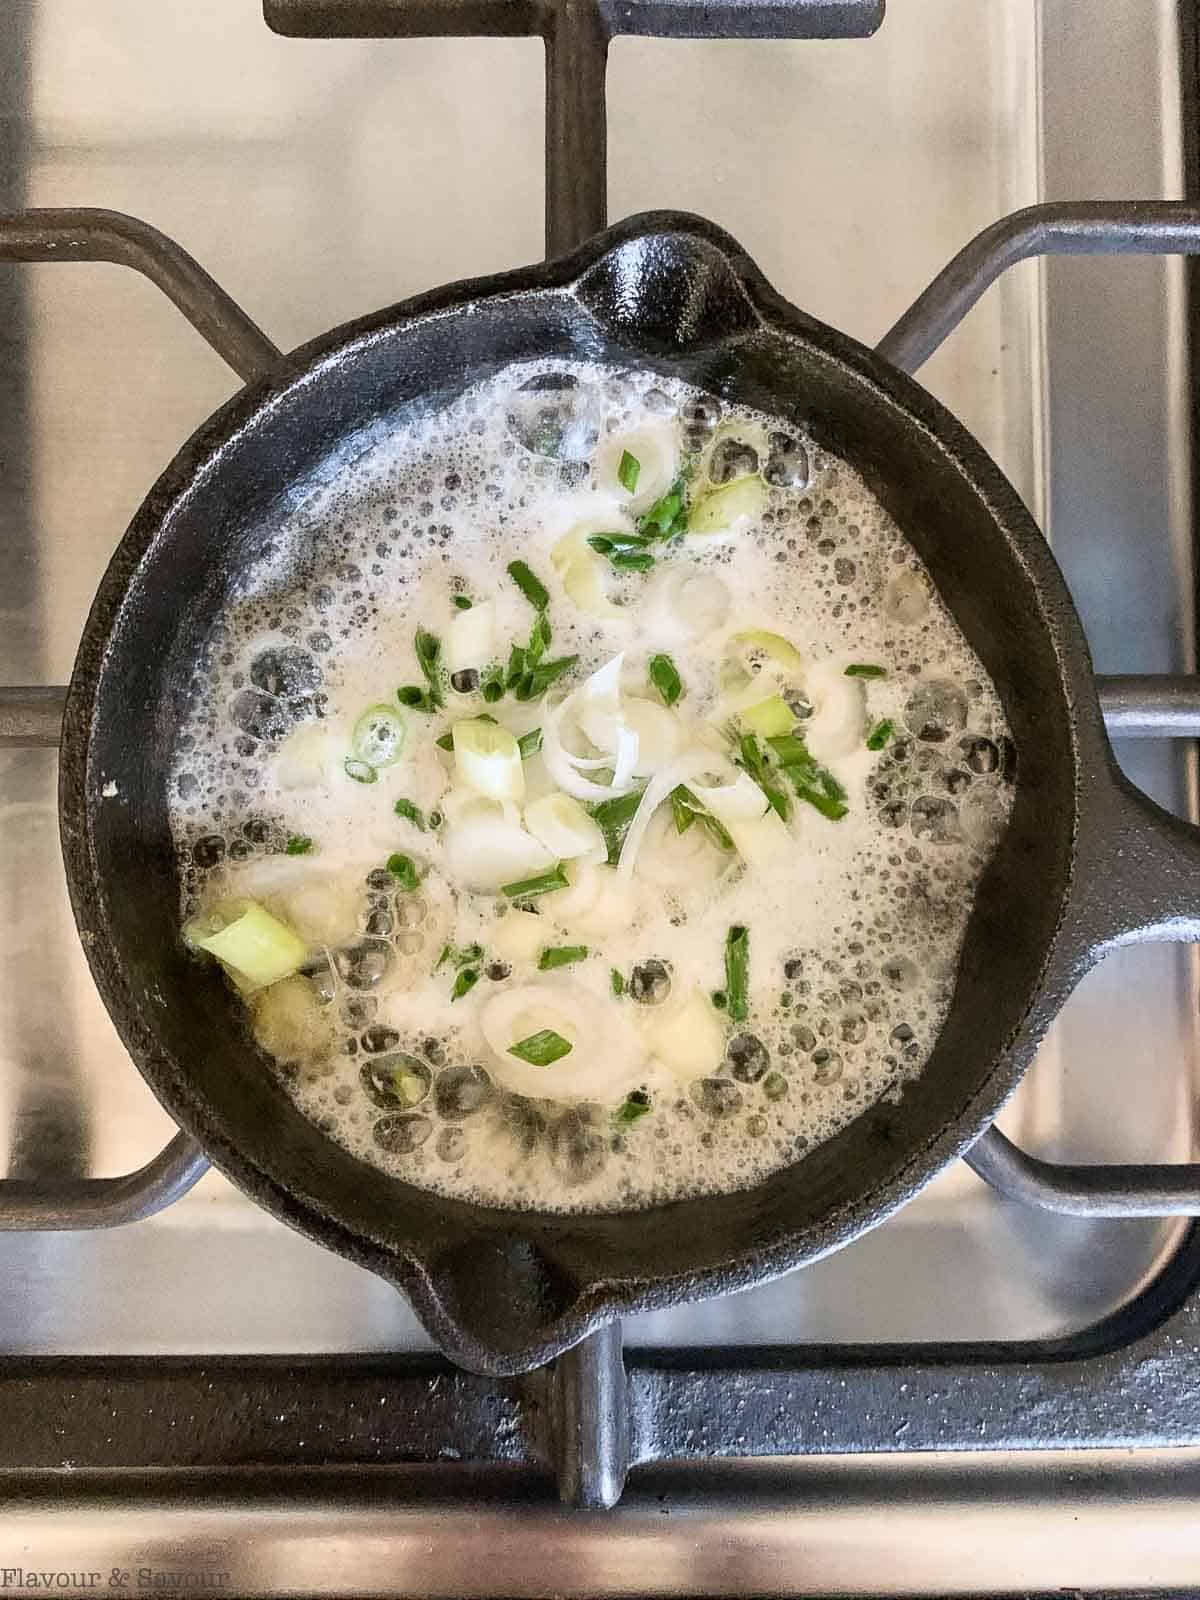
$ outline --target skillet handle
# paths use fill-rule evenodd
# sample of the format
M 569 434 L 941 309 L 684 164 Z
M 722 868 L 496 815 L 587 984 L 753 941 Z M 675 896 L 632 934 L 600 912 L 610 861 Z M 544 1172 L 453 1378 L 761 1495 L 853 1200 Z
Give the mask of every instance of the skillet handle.
M 1086 778 L 1080 812 L 1075 871 L 1063 921 L 1043 987 L 1047 1019 L 1055 1014 L 1084 975 L 1110 951 L 1127 945 L 1154 942 L 1200 942 L 1200 829 L 1165 810 L 1123 775 L 1106 743 L 1103 764 Z

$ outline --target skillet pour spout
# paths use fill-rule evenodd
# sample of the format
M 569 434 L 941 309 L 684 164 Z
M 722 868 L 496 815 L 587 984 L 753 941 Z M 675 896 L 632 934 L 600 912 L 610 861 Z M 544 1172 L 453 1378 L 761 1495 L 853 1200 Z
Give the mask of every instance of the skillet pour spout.
M 660 212 L 626 220 L 563 260 L 441 289 L 334 330 L 283 359 L 276 373 L 235 394 L 183 447 L 139 508 L 101 583 L 80 644 L 64 720 L 60 784 L 63 847 L 75 916 L 100 992 L 129 1051 L 165 1108 L 239 1187 L 284 1221 L 405 1290 L 433 1337 L 459 1363 L 485 1373 L 516 1373 L 548 1360 L 614 1317 L 750 1286 L 816 1259 L 880 1222 L 973 1143 L 1012 1092 L 1060 1002 L 1086 967 L 1122 938 L 1196 936 L 1197 837 L 1124 784 L 1103 733 L 1084 636 L 1055 562 L 1019 497 L 973 438 L 919 385 L 873 352 L 784 302 L 729 235 L 693 216 Z M 676 1201 L 635 1215 L 498 1211 L 436 1196 L 368 1166 L 328 1139 L 293 1103 L 245 1034 L 238 1002 L 217 974 L 190 961 L 178 937 L 180 886 L 168 823 L 166 787 L 178 725 L 211 627 L 308 486 L 337 472 L 370 432 L 404 411 L 439 403 L 515 362 L 554 356 L 644 367 L 793 422 L 856 468 L 913 545 L 1000 693 L 1020 758 L 1011 822 L 976 896 L 949 1015 L 924 1072 L 895 1103 L 872 1105 L 835 1137 L 748 1191 Z

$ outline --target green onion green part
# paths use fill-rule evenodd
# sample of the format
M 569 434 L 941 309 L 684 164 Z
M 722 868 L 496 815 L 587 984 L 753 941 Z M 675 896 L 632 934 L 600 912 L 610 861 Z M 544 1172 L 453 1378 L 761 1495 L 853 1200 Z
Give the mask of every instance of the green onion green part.
M 518 560 L 508 564 L 507 571 L 528 602 L 538 610 L 544 610 L 549 604 L 549 592 L 525 562 Z
M 452 595 L 452 603 L 456 609 L 463 611 L 472 609 L 473 605 L 473 601 L 467 596 L 459 594 Z
M 880 665 L 872 664 L 854 663 L 847 666 L 844 670 L 844 675 L 854 677 L 866 679 L 881 679 L 887 677 L 887 669 Z
M 735 848 L 733 838 L 718 819 L 706 810 L 691 790 L 681 785 L 671 792 L 670 801 L 677 831 L 685 833 L 694 821 L 700 821 L 719 848 L 731 852 Z
M 610 972 L 610 980 L 612 992 L 614 996 L 618 997 L 622 996 L 625 990 L 625 981 L 623 976 L 619 970 L 613 968 Z
M 624 449 L 618 467 L 617 476 L 620 483 L 631 495 L 635 493 L 640 475 L 641 465 L 640 460 L 628 451 Z
M 516 688 L 515 697 L 519 702 L 528 702 L 539 698 L 563 675 L 576 665 L 579 656 L 574 655 L 541 662 L 532 669 L 524 674 Z
M 343 762 L 343 766 L 346 776 L 361 784 L 375 784 L 378 780 L 378 774 L 375 768 L 365 761 L 348 756 Z
M 549 1066 L 571 1052 L 572 1046 L 565 1038 L 552 1029 L 542 1029 L 509 1047 L 509 1053 L 535 1066 Z
M 285 853 L 290 856 L 299 856 L 309 854 L 313 849 L 314 842 L 311 837 L 302 835 L 293 835 L 288 838 L 285 848 Z
M 723 990 L 714 990 L 711 995 L 711 1001 L 714 1007 L 719 1010 L 725 1010 L 727 1006 L 727 993 Z
M 485 703 L 494 704 L 503 698 L 505 690 L 503 680 L 498 677 L 490 677 L 481 684 L 481 692 Z
M 803 739 L 793 735 L 770 737 L 767 742 L 779 759 L 784 772 L 791 782 L 800 798 L 830 820 L 838 821 L 848 813 L 846 790 L 836 777 L 816 761 L 809 751 Z
M 415 638 L 415 650 L 418 661 L 429 685 L 428 699 L 432 707 L 440 707 L 443 702 L 440 669 L 441 642 L 439 638 L 426 630 L 417 628 Z
M 453 737 L 452 732 L 446 732 L 438 738 L 435 742 L 438 748 L 444 751 L 452 752 L 453 748 Z
M 653 686 L 657 689 L 668 707 L 673 706 L 680 698 L 683 688 L 681 677 L 670 655 L 665 653 L 652 655 L 648 664 L 648 673 Z
M 542 731 L 540 727 L 532 730 L 518 739 L 518 749 L 522 760 L 528 759 L 539 752 L 542 747 Z
M 411 822 L 423 832 L 426 828 L 426 822 L 420 809 L 409 799 L 403 798 L 394 801 L 394 813 L 399 817 Z M 452 748 L 452 737 L 449 747 Z
M 510 899 L 530 899 L 558 889 L 569 887 L 568 881 L 560 865 L 548 872 L 503 886 L 501 891 Z
M 420 885 L 420 876 L 416 867 L 410 857 L 402 853 L 395 853 L 389 857 L 386 865 L 387 871 L 396 878 L 404 889 L 414 892 Z
M 649 509 L 638 521 L 638 532 L 647 538 L 657 541 L 665 540 L 687 531 L 688 521 L 684 479 L 681 475 L 671 489 L 656 502 Z
M 602 829 L 607 847 L 607 859 L 609 864 L 614 864 L 618 859 L 625 835 L 639 805 L 642 792 L 640 788 L 627 795 L 586 805 L 585 808 Z
M 791 815 L 791 804 L 787 794 L 772 781 L 771 770 L 755 736 L 749 734 L 740 736 L 738 743 L 738 762 L 761 789 L 772 809 L 786 822 Z
M 613 1115 L 613 1120 L 616 1125 L 622 1127 L 630 1126 L 652 1110 L 652 1102 L 649 1095 L 644 1090 L 632 1091 Z
M 478 981 L 480 973 L 477 967 L 464 967 L 456 976 L 451 993 L 451 1001 L 454 1002 L 468 994 Z
M 432 712 L 440 704 L 440 700 L 436 702 L 428 691 L 416 685 L 407 685 L 397 689 L 397 698 L 401 705 L 413 709 L 417 709 L 427 713 Z
M 614 569 L 625 571 L 634 571 L 643 572 L 652 570 L 656 564 L 655 557 L 647 551 L 633 551 L 627 553 L 623 552 L 613 553 L 610 557 L 610 562 Z
M 448 963 L 457 969 L 480 961 L 483 955 L 483 947 L 475 943 L 460 949 L 448 943 L 444 947 L 433 969 L 434 974 Z
M 892 738 L 894 731 L 894 723 L 889 719 L 882 719 L 874 725 L 867 735 L 866 742 L 867 749 L 873 751 L 882 750 Z
M 547 947 L 542 950 L 537 964 L 540 971 L 549 971 L 568 966 L 586 958 L 590 954 L 587 946 L 580 945 L 576 946 Z
M 727 1013 L 733 1022 L 741 1023 L 747 1020 L 748 1013 L 749 947 L 748 928 L 736 924 L 729 929 L 725 945 L 726 1005 Z

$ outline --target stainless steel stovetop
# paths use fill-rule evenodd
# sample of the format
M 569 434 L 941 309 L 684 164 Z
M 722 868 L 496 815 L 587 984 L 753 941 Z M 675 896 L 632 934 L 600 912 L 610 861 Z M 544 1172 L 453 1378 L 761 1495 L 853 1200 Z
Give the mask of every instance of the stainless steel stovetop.
M 214 1174 L 161 1216 L 107 1233 L 0 1233 L 0 1589 L 7 1569 L 227 1571 L 227 1592 L 979 1592 L 1200 1585 L 1200 1522 L 1187 1509 L 1198 1482 L 1200 1355 L 1170 1368 L 1162 1346 L 1132 1345 L 1200 1279 L 1188 1220 L 1080 1220 L 1006 1204 L 962 1165 L 859 1243 L 769 1288 L 626 1323 L 631 1379 L 673 1464 L 635 1472 L 622 1509 L 605 1520 L 554 1511 L 521 1421 L 539 1391 L 443 1373 L 402 1298 L 274 1222 Z M 7 11 L 0 64 L 0 207 L 99 205 L 141 215 L 189 248 L 285 349 L 344 319 L 447 280 L 503 269 L 542 254 L 542 46 L 536 39 L 286 40 L 269 33 L 254 0 L 15 1 Z M 961 244 L 997 216 L 1043 199 L 1173 198 L 1183 193 L 1180 37 L 1172 3 L 895 0 L 874 39 L 836 42 L 617 40 L 609 66 L 609 215 L 667 205 L 701 211 L 739 237 L 783 294 L 872 343 Z M 923 371 L 922 380 L 981 438 L 1049 530 L 1103 673 L 1192 672 L 1196 666 L 1185 275 L 1179 260 L 1071 259 L 1009 271 Z M 0 683 L 64 682 L 93 587 L 134 508 L 181 441 L 236 385 L 217 358 L 148 283 L 113 266 L 0 266 Z M 53 752 L 1 750 L 0 766 L 0 1141 L 11 1175 L 33 1178 L 126 1172 L 154 1155 L 173 1131 L 117 1042 L 77 948 L 58 857 Z M 1026 1150 L 1058 1161 L 1196 1161 L 1197 972 L 1191 951 L 1149 946 L 1111 956 L 1074 997 L 1000 1126 Z M 1191 745 L 1142 740 L 1118 747 L 1127 772 L 1165 805 L 1197 815 Z M 424 1466 L 428 1415 L 461 1407 L 495 1419 L 479 1466 Z M 205 1382 L 228 1397 L 229 1425 L 177 1452 L 155 1434 L 154 1406 L 196 1429 Z M 1096 1451 L 1085 1420 L 1112 1406 L 1112 1353 L 1129 1362 L 1121 1392 L 1152 1421 L 1113 1425 Z M 21 1454 L 21 1421 L 37 1436 L 36 1384 L 58 1376 L 48 1441 Z M 1069 1405 L 1032 1373 L 1069 1361 Z M 1030 1383 L 989 1388 L 980 1374 L 1024 1362 Z M 1169 1339 L 1186 1355 L 1191 1323 L 1174 1323 Z

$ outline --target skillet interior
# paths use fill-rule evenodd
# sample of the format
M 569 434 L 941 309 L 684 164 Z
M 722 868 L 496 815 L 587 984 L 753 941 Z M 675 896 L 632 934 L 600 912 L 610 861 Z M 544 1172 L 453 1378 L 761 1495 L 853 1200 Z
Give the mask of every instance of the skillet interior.
M 564 263 L 441 292 L 335 332 L 292 357 L 277 382 L 238 395 L 188 443 L 143 505 L 105 576 L 82 642 L 65 722 L 61 783 L 64 846 L 76 914 L 97 981 L 126 1043 L 161 1101 L 243 1188 L 293 1224 L 408 1288 L 435 1337 L 469 1366 L 514 1371 L 552 1355 L 606 1315 L 746 1285 L 822 1254 L 883 1217 L 971 1141 L 1014 1086 L 1036 1039 L 1035 999 L 1070 879 L 1079 759 L 1072 701 L 1086 680 L 1087 654 L 1056 569 L 1019 499 L 975 443 L 925 392 L 850 341 L 778 301 L 729 238 L 695 219 L 658 215 L 622 224 Z M 747 1192 L 680 1202 L 633 1216 L 556 1217 L 483 1210 L 403 1185 L 333 1145 L 294 1108 L 247 1039 L 238 1005 L 218 977 L 187 959 L 177 938 L 179 894 L 167 818 L 164 775 L 210 621 L 265 549 L 303 482 L 331 470 L 365 428 L 405 406 L 468 386 L 512 361 L 555 354 L 649 365 L 803 425 L 859 469 L 930 568 L 938 587 L 1000 691 L 1020 754 L 1020 778 L 1010 829 L 976 900 L 951 1013 L 926 1069 L 897 1105 L 877 1105 L 803 1160 Z

